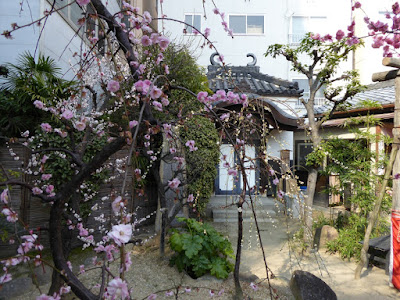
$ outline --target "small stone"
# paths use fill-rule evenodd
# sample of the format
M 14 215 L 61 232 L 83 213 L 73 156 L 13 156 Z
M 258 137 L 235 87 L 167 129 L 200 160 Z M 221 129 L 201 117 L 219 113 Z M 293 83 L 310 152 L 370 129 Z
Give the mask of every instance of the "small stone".
M 320 238 L 318 244 L 318 248 L 325 248 L 327 242 L 335 240 L 339 237 L 339 234 L 336 228 L 333 227 L 328 225 L 324 225 L 321 230 Z
M 290 283 L 290 288 L 296 300 L 337 300 L 337 297 L 335 293 L 324 281 L 312 274 L 305 271 L 297 270 L 293 272 L 293 274 Z

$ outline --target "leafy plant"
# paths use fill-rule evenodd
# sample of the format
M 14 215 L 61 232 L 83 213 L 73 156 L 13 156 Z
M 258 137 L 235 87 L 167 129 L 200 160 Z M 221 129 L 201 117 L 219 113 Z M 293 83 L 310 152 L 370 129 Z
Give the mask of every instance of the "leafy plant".
M 364 239 L 365 232 L 368 222 L 368 217 L 373 208 L 377 193 L 376 189 L 380 186 L 381 176 L 377 174 L 376 170 L 380 168 L 385 168 L 387 161 L 387 155 L 383 153 L 380 157 L 370 150 L 370 145 L 382 141 L 386 143 L 391 143 L 390 139 L 382 139 L 382 137 L 372 133 L 369 129 L 380 122 L 370 114 L 361 118 L 351 120 L 347 126 L 350 126 L 349 130 L 354 133 L 354 140 L 347 140 L 335 138 L 323 142 L 322 147 L 328 155 L 328 163 L 326 169 L 322 172 L 325 176 L 334 173 L 339 175 L 339 185 L 330 188 L 328 192 L 341 195 L 342 198 L 351 203 L 353 208 L 348 217 L 342 216 L 336 220 L 335 225 L 339 232 L 339 238 L 326 244 L 328 248 L 331 252 L 339 252 L 342 258 L 348 258 L 355 257 L 359 260 L 361 244 L 358 242 Z M 388 212 L 390 208 L 391 196 L 386 194 L 382 203 L 381 211 L 383 214 L 380 218 L 378 225 L 373 231 L 371 238 L 376 237 L 387 231 L 388 227 L 384 217 L 385 212 Z M 364 107 L 375 107 L 375 103 L 365 103 Z M 350 196 L 346 199 L 345 189 L 349 191 Z M 353 126 L 360 124 L 364 125 L 362 128 Z
M 187 120 L 186 124 L 181 128 L 180 133 L 183 140 L 194 140 L 196 145 L 199 149 L 196 151 L 190 152 L 186 151 L 188 184 L 188 194 L 194 194 L 196 201 L 196 209 L 201 214 L 203 213 L 213 191 L 214 184 L 217 173 L 216 166 L 219 161 L 219 156 L 218 135 L 213 122 L 206 118 L 201 116 L 195 116 L 191 119 Z
M 51 114 L 37 108 L 33 104 L 35 100 L 39 100 L 49 106 L 66 99 L 71 95 L 75 82 L 65 80 L 61 78 L 60 69 L 56 65 L 53 59 L 39 55 L 37 60 L 29 53 L 25 53 L 19 57 L 18 64 L 7 64 L 8 74 L 4 79 L 0 88 L 0 130 L 2 134 L 11 137 L 19 136 L 22 131 L 31 130 L 43 122 L 51 120 Z
M 229 273 L 233 271 L 233 265 L 228 258 L 234 258 L 233 251 L 230 241 L 217 232 L 211 225 L 199 222 L 193 219 L 178 218 L 178 222 L 182 222 L 186 225 L 181 231 L 174 229 L 169 241 L 171 249 L 176 252 L 170 260 L 170 265 L 176 265 L 180 272 L 184 270 L 192 277 L 197 278 L 209 272 L 212 275 L 218 278 L 227 278 Z

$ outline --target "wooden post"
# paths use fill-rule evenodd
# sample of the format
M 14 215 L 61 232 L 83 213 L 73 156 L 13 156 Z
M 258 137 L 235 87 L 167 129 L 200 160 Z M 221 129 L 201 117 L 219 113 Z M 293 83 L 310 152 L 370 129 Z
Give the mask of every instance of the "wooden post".
M 384 81 L 395 78 L 395 101 L 394 116 L 393 139 L 393 144 L 391 156 L 391 159 L 387 168 L 386 173 L 390 172 L 391 164 L 393 164 L 392 174 L 396 174 L 400 173 L 400 152 L 398 148 L 400 144 L 400 59 L 390 58 L 384 58 L 382 62 L 383 65 L 397 68 L 386 72 L 382 72 L 373 74 L 372 79 L 374 81 Z M 380 207 L 389 174 L 385 174 L 385 179 L 383 182 L 380 195 L 375 204 L 375 207 L 369 218 L 368 227 L 365 235 L 363 248 L 361 252 L 361 260 L 356 270 L 355 275 L 356 279 L 359 279 L 362 268 L 365 266 L 367 259 L 367 252 L 369 241 L 369 236 L 376 221 L 379 215 Z M 392 212 L 400 212 L 400 180 L 393 180 Z M 394 273 L 398 274 L 400 270 L 398 271 L 399 265 L 393 265 L 393 243 L 391 243 L 391 265 L 394 269 L 390 270 L 390 281 L 392 284 L 392 274 Z M 391 238 L 393 241 L 393 229 L 391 232 Z

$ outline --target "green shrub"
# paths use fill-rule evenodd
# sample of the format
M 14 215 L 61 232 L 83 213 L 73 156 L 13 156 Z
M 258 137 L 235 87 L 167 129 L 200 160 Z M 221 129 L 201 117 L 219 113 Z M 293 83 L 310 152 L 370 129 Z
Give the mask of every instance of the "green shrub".
M 176 252 L 170 260 L 170 265 L 176 265 L 180 272 L 184 270 L 193 278 L 197 278 L 207 273 L 219 278 L 227 278 L 229 273 L 233 271 L 233 264 L 228 258 L 234 258 L 232 246 L 229 240 L 225 238 L 210 225 L 205 223 L 200 223 L 193 219 L 178 218 L 178 222 L 184 222 L 185 226 L 182 230 L 174 229 L 169 241 L 171 249 Z

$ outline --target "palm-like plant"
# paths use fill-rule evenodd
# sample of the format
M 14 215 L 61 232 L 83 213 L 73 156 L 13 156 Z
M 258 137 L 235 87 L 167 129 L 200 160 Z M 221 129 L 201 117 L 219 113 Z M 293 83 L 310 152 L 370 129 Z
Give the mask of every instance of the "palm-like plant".
M 19 57 L 18 64 L 7 64 L 8 73 L 1 82 L 0 91 L 0 130 L 2 135 L 13 137 L 18 136 L 27 129 L 31 130 L 42 122 L 51 117 L 50 114 L 36 108 L 33 103 L 38 100 L 49 106 L 53 105 L 62 99 L 68 98 L 71 92 L 74 82 L 68 81 L 61 78 L 60 70 L 56 65 L 53 59 L 39 55 L 37 63 L 31 53 L 25 53 Z

